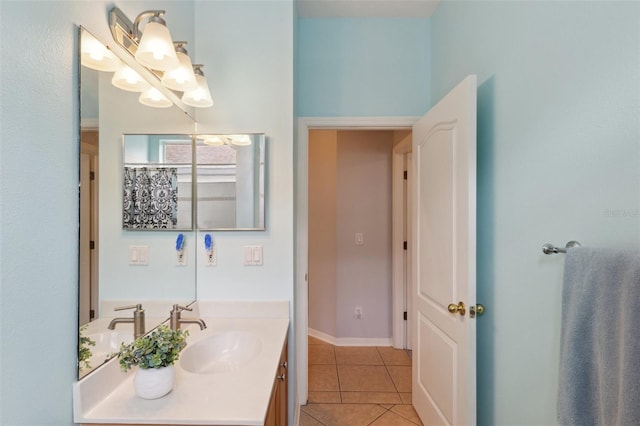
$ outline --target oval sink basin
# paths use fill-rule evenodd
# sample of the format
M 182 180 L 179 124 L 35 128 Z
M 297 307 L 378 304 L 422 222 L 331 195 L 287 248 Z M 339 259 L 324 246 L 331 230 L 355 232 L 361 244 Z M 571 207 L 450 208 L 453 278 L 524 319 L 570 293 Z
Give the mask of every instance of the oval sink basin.
M 249 332 L 239 331 L 231 331 L 217 334 L 207 337 L 195 343 L 188 345 L 182 352 L 180 356 L 180 363 L 183 369 L 192 373 L 205 374 L 210 374 L 231 371 L 241 367 L 245 365 L 255 358 L 261 351 L 262 343 L 259 337 Z
M 134 340 L 132 333 L 129 333 L 110 330 L 98 333 L 90 334 L 86 336 L 95 342 L 95 346 L 88 346 L 92 354 L 90 363 L 94 367 L 99 365 L 116 352 L 120 351 L 120 346 L 122 342 L 129 344 Z

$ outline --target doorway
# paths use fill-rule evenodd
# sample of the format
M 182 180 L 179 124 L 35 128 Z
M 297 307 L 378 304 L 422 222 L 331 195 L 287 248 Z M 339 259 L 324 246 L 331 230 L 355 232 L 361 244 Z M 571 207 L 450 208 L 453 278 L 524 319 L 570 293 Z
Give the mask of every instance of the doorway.
M 308 266 L 309 229 L 308 216 L 309 208 L 308 199 L 309 177 L 308 173 L 309 137 L 309 131 L 313 129 L 360 130 L 408 130 L 418 118 L 410 117 L 390 118 L 300 118 L 298 124 L 297 162 L 296 173 L 297 222 L 296 247 L 297 256 L 296 263 L 296 316 L 297 366 L 297 399 L 299 405 L 306 404 L 308 397 L 308 338 L 307 333 L 309 326 L 308 318 L 309 310 Z M 395 290 L 395 283 L 392 295 L 395 299 L 398 293 L 402 294 L 403 290 Z M 394 334 L 397 327 L 393 326 Z M 395 302 L 392 310 L 396 309 Z
M 98 308 L 98 195 L 98 158 L 99 133 L 97 128 L 86 128 L 81 128 L 80 143 L 80 186 L 79 203 L 80 207 L 79 254 L 79 322 L 81 326 L 95 319 Z

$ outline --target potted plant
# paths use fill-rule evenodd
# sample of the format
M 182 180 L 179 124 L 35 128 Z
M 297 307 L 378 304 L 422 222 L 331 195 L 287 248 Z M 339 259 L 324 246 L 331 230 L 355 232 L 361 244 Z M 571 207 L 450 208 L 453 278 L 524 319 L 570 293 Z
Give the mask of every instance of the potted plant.
M 95 341 L 94 341 L 88 337 L 83 335 L 89 325 L 86 324 L 80 327 L 80 335 L 79 340 L 78 355 L 79 371 L 81 372 L 85 369 L 91 369 L 92 367 L 90 361 L 92 354 L 90 347 L 96 345 Z
M 120 367 L 125 372 L 135 366 L 139 367 L 134 378 L 134 387 L 137 395 L 145 399 L 156 399 L 168 394 L 173 388 L 175 381 L 175 369 L 173 365 L 179 357 L 179 353 L 186 344 L 185 340 L 189 332 L 179 329 L 175 331 L 165 325 L 161 325 L 153 331 L 129 344 L 122 344 L 118 354 Z

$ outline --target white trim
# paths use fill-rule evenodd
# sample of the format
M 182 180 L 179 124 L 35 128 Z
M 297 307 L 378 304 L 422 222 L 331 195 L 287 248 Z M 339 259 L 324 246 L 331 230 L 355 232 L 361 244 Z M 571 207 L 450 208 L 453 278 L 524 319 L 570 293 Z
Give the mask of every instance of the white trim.
M 403 318 L 403 313 L 407 311 L 405 290 L 404 285 L 406 278 L 405 274 L 404 225 L 405 220 L 404 177 L 405 168 L 404 163 L 404 155 L 412 151 L 411 139 L 407 139 L 393 147 L 392 159 L 392 313 L 393 347 L 404 350 L 407 346 L 407 325 Z
M 315 338 L 336 346 L 374 346 L 378 347 L 385 346 L 383 347 L 392 346 L 392 338 L 348 338 L 350 337 L 342 338 L 338 338 L 322 332 L 309 328 L 308 331 L 308 335 Z
M 295 200 L 297 212 L 296 216 L 295 279 L 295 331 L 297 371 L 296 373 L 297 405 L 306 405 L 308 398 L 308 288 L 306 277 L 308 269 L 308 134 L 310 129 L 324 129 L 392 130 L 412 128 L 414 123 L 421 117 L 300 117 L 297 123 L 297 153 L 294 160 L 296 165 Z

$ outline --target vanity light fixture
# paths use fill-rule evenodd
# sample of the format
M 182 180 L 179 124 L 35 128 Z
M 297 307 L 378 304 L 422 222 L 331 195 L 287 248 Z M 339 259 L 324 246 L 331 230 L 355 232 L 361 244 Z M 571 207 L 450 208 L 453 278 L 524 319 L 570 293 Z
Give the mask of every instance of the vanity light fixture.
M 170 107 L 174 104 L 155 87 L 148 87 L 150 88 L 140 94 L 139 98 L 139 102 L 143 104 L 151 107 L 162 108 L 166 108 Z
M 136 60 L 141 64 L 151 69 L 163 71 L 169 71 L 178 67 L 179 62 L 169 30 L 166 26 L 166 22 L 160 17 L 166 12 L 159 10 L 152 10 L 143 12 L 139 14 L 134 23 L 133 31 L 134 39 L 139 40 L 139 45 L 135 55 Z M 139 27 L 142 20 L 148 16 L 148 20 L 144 33 L 141 33 Z
M 172 70 L 165 72 L 162 77 L 161 82 L 164 86 L 174 90 L 183 92 L 186 90 L 194 89 L 198 86 L 191 61 L 184 46 L 188 43 L 186 42 L 175 42 L 175 49 L 179 62 L 179 66 Z
M 81 63 L 82 65 L 95 70 L 109 72 L 115 72 L 123 65 L 119 58 L 105 46 L 86 31 L 85 31 L 81 39 Z
M 204 144 L 212 146 L 220 146 L 224 145 L 237 146 L 248 146 L 252 144 L 251 136 L 247 134 L 237 134 L 235 135 L 199 135 L 197 140 L 202 140 Z
M 217 135 L 201 135 L 203 136 L 198 137 L 203 139 L 204 144 L 212 146 L 221 146 L 225 144 L 224 140 L 219 136 Z
M 111 81 L 114 86 L 126 91 L 139 92 L 143 92 L 151 88 L 151 85 L 129 66 L 122 64 L 121 66 L 114 74 Z
M 209 107 L 213 105 L 207 82 L 202 72 L 201 65 L 192 65 L 185 48 L 186 42 L 173 42 L 170 33 L 162 16 L 166 14 L 164 10 L 150 10 L 140 13 L 133 22 L 118 8 L 113 7 L 109 14 L 109 25 L 114 40 L 130 54 L 135 58 L 136 62 L 146 68 L 149 72 L 149 77 L 158 79 L 159 85 L 149 83 L 170 102 L 172 98 L 177 104 L 181 96 L 184 104 L 195 107 Z M 166 102 L 157 103 L 158 95 L 154 92 L 147 95 L 140 95 L 140 101 L 146 105 L 165 107 Z M 147 20 L 146 24 L 141 26 L 143 20 Z M 163 93 L 164 88 L 168 89 Z
M 247 146 L 251 145 L 252 141 L 250 136 L 246 134 L 242 135 L 231 135 L 229 136 L 230 142 L 232 145 L 241 146 Z
M 188 90 L 183 93 L 182 100 L 185 104 L 195 107 L 209 107 L 213 106 L 213 101 L 202 69 L 203 65 L 199 64 L 193 66 L 194 73 L 197 83 L 197 87 L 191 90 Z

